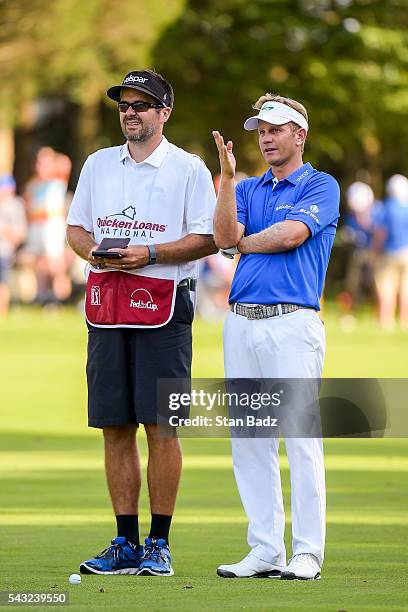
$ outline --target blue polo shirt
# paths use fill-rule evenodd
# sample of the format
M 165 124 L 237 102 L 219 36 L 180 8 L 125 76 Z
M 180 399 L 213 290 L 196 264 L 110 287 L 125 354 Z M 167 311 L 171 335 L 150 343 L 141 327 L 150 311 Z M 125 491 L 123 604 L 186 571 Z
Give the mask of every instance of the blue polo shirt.
M 245 226 L 245 236 L 258 233 L 276 223 L 286 220 L 296 220 L 305 223 L 311 232 L 310 236 L 302 245 L 289 251 L 271 254 L 249 254 L 241 256 L 232 284 L 229 301 L 234 302 L 258 304 L 290 303 L 320 309 L 320 299 L 339 216 L 340 191 L 338 183 L 332 176 L 314 169 L 311 164 L 307 163 L 274 186 L 274 178 L 270 169 L 261 177 L 253 177 L 242 181 L 236 186 L 237 209 L 238 221 Z

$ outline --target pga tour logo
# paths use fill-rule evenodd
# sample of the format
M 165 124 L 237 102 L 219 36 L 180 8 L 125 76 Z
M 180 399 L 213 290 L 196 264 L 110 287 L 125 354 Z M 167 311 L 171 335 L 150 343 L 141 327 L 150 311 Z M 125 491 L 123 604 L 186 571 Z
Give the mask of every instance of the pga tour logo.
M 132 308 L 152 310 L 153 311 L 158 311 L 158 306 L 154 301 L 150 292 L 145 289 L 141 288 L 133 291 L 130 297 L 130 302 L 129 306 Z
M 91 286 L 91 305 L 94 306 L 99 306 L 101 305 L 100 296 L 100 287 L 98 286 Z

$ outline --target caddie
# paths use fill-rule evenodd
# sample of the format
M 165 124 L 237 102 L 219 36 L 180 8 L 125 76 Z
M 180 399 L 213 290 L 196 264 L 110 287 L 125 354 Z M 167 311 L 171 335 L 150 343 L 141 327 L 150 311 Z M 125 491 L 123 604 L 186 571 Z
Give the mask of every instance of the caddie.
M 87 262 L 86 272 L 87 278 L 85 312 L 89 332 L 87 369 L 89 426 L 103 429 L 107 482 L 117 523 L 117 535 L 105 550 L 80 564 L 81 573 L 169 576 L 173 574 L 169 544 L 169 533 L 181 471 L 181 451 L 177 437 L 158 436 L 156 395 L 158 379 L 163 378 L 189 379 L 191 370 L 191 328 L 194 311 L 191 296 L 197 277 L 197 260 L 217 251 L 212 235 L 215 194 L 210 173 L 201 159 L 171 144 L 163 135 L 163 129 L 171 115 L 174 97 L 171 85 L 159 74 L 151 70 L 136 70 L 127 74 L 121 84 L 109 88 L 107 96 L 117 102 L 120 123 L 126 142 L 120 146 L 102 149 L 89 156 L 83 167 L 69 213 L 67 236 L 71 248 Z M 139 542 L 138 509 L 141 475 L 136 435 L 139 424 L 143 424 L 147 435 L 148 455 L 147 475 L 152 526 L 143 546 Z
M 318 315 L 325 276 L 339 216 L 339 186 L 333 177 L 303 162 L 303 151 L 309 128 L 307 110 L 299 102 L 282 96 L 265 94 L 254 104 L 258 114 L 245 120 L 245 130 L 257 130 L 261 154 L 269 167 L 263 176 L 248 178 L 234 186 L 235 164 L 232 141 L 225 143 L 218 131 L 213 133 L 220 157 L 221 179 L 214 222 L 215 240 L 218 248 L 235 250 L 241 253 L 229 296 L 230 308 L 224 327 L 224 352 L 226 379 L 320 379 L 322 371 L 325 347 L 324 325 Z M 322 438 L 293 436 L 284 434 L 291 475 L 292 557 L 287 565 L 284 538 L 285 521 L 278 455 L 279 437 L 231 437 L 235 477 L 243 505 L 249 520 L 248 541 L 250 552 L 240 562 L 218 566 L 218 576 L 234 578 L 261 576 L 288 579 L 320 579 L 325 543 L 325 480 Z

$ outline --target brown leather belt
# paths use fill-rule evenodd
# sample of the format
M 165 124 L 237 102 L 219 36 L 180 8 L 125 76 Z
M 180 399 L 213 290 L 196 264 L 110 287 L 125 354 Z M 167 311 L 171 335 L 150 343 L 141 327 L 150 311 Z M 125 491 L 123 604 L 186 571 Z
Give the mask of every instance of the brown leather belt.
M 231 304 L 231 311 L 252 320 L 270 318 L 290 313 L 306 307 L 293 304 L 285 304 L 263 305 L 262 304 L 251 306 L 247 306 L 239 303 Z

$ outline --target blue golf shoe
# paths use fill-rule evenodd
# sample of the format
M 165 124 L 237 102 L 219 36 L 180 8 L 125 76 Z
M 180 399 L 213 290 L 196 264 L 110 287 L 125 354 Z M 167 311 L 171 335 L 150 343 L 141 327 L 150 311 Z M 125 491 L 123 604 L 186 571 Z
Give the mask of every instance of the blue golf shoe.
M 141 559 L 144 553 L 143 546 L 136 546 L 129 542 L 123 537 L 117 537 L 112 540 L 111 545 L 93 558 L 83 562 L 80 566 L 80 572 L 83 574 L 137 574 L 139 570 Z
M 171 556 L 167 542 L 163 539 L 159 539 L 145 538 L 145 545 L 144 554 L 141 560 L 138 572 L 138 575 L 169 576 L 173 576 L 174 572 L 171 563 Z

